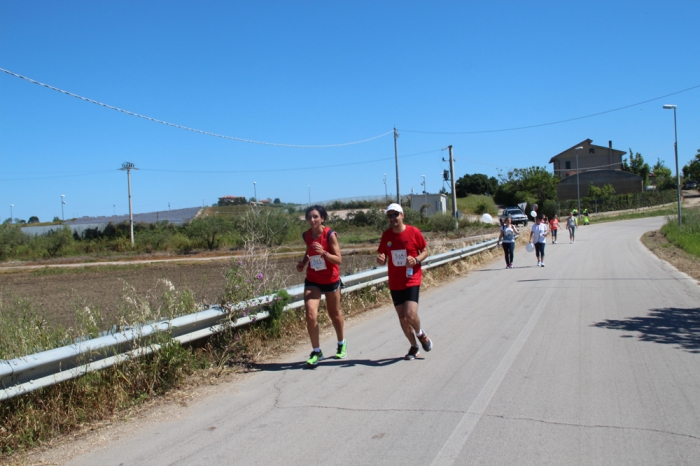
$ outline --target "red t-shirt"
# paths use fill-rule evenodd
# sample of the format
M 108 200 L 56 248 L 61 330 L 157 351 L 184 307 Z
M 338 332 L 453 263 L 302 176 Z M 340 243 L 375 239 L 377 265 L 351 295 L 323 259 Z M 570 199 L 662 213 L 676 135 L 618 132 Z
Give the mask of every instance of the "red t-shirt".
M 558 219 L 553 219 L 549 221 L 551 230 L 558 230 L 558 227 L 559 223 Z
M 312 249 L 312 243 L 320 243 L 324 251 L 330 252 L 329 233 L 337 234 L 324 225 L 322 233 L 318 238 L 313 238 L 312 233 L 310 229 L 304 232 L 302 236 L 307 246 L 307 254 L 309 257 L 309 263 L 307 264 L 306 275 L 306 280 L 319 284 L 331 284 L 337 282 L 340 278 L 338 265 L 332 264 Z
M 406 275 L 406 257 L 411 256 L 415 258 L 419 253 L 427 248 L 427 244 L 422 234 L 418 228 L 406 224 L 404 231 L 400 233 L 396 233 L 391 229 L 386 230 L 382 235 L 380 243 L 377 252 L 387 256 L 389 286 L 390 290 L 403 290 L 412 286 L 420 286 L 422 277 L 422 268 L 420 264 L 413 267 L 414 272 L 412 277 L 408 278 Z

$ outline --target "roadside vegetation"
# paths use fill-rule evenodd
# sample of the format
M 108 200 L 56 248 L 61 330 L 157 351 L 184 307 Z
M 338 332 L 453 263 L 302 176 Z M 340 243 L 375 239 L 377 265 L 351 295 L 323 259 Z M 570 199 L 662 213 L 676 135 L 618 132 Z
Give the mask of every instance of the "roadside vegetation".
M 0 455 L 7 460 L 21 458 L 21 454 L 58 436 L 90 429 L 96 423 L 105 424 L 132 414 L 161 400 L 175 401 L 186 398 L 185 393 L 198 385 L 219 383 L 232 374 L 254 368 L 255 363 L 281 353 L 306 340 L 306 327 L 303 309 L 281 313 L 289 297 L 281 291 L 277 300 L 267 307 L 270 318 L 239 328 L 222 327 L 223 331 L 203 341 L 183 346 L 164 333 L 137 342 L 137 347 L 144 348 L 154 344 L 160 345 L 160 351 L 72 380 L 0 402 Z M 78 324 L 72 328 L 53 327 L 37 313 L 31 302 L 2 295 L 0 299 L 0 359 L 7 359 L 68 344 L 79 338 L 94 337 L 106 326 L 98 309 L 85 302 L 75 301 L 75 310 Z M 144 323 L 194 312 L 198 309 L 187 289 L 177 290 L 166 280 L 148 295 L 139 296 L 127 287 L 123 299 L 122 314 L 110 331 L 117 331 Z M 249 242 L 250 252 L 239 260 L 233 259 L 221 297 L 221 303 L 235 303 L 273 292 L 281 286 L 268 252 Z M 346 318 L 392 302 L 385 285 L 377 285 L 343 295 L 342 310 Z M 471 257 L 427 271 L 424 275 L 424 287 L 436 286 L 465 273 L 475 266 L 494 257 L 499 252 L 485 252 L 476 257 Z M 234 321 L 255 311 L 250 308 L 231 309 L 227 320 Z M 319 313 L 319 320 L 323 328 L 330 328 L 330 322 L 326 313 Z
M 700 209 L 694 208 L 692 209 L 682 209 L 681 215 L 682 217 L 682 226 L 678 225 L 677 218 L 673 217 L 668 219 L 667 223 L 660 230 L 663 235 L 674 245 L 684 250 L 696 258 L 700 258 Z
M 181 226 L 163 221 L 151 224 L 139 223 L 134 225 L 135 246 L 131 247 L 129 223 L 125 222 L 118 224 L 109 224 L 103 231 L 89 230 L 82 235 L 73 234 L 67 226 L 44 235 L 30 236 L 23 233 L 19 224 L 3 223 L 0 227 L 0 261 L 26 261 L 67 257 L 102 257 L 125 256 L 140 254 L 189 254 L 206 251 L 233 252 L 242 250 L 248 237 L 254 236 L 256 244 L 262 246 L 299 248 L 301 234 L 307 227 L 302 212 L 296 211 L 292 213 L 280 207 L 239 205 L 207 208 L 204 215 Z M 327 225 L 339 232 L 339 243 L 347 245 L 378 242 L 382 232 L 386 227 L 386 217 L 382 208 L 372 205 L 351 212 L 344 218 L 339 218 L 331 212 Z M 488 227 L 482 224 L 460 221 L 458 232 L 454 232 L 454 222 L 444 218 L 451 216 L 437 215 L 429 218 L 416 211 L 406 208 L 405 213 L 407 223 L 417 226 L 426 232 L 432 232 L 460 237 Z M 495 204 L 483 201 L 486 207 L 475 206 L 476 210 L 495 211 Z

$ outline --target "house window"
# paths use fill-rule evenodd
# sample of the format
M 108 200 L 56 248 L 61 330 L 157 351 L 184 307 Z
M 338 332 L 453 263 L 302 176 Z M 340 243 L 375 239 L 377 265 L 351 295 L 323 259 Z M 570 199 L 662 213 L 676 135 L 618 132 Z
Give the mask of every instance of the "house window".
M 589 147 L 589 154 L 593 154 L 595 153 L 595 149 L 591 147 L 590 149 Z
M 566 161 L 565 163 L 565 167 L 567 170 L 571 169 L 571 163 L 570 161 Z

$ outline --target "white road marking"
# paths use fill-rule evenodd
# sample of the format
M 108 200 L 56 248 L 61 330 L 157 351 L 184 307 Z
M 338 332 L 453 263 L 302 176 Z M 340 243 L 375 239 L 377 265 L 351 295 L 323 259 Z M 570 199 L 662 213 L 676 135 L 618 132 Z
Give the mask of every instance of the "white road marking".
M 554 289 L 549 289 L 544 294 L 532 315 L 495 370 L 466 412 L 431 464 L 432 466 L 453 465 L 472 432 L 486 410 L 490 402 L 510 368 L 525 344 L 553 293 Z

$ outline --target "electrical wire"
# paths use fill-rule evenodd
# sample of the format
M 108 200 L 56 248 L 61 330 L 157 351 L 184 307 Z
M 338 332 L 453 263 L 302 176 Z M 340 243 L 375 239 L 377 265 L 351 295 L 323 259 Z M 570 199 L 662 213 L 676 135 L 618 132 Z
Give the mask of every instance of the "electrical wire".
M 330 165 L 318 165 L 302 167 L 271 169 L 249 170 L 239 170 L 235 171 L 231 170 L 179 170 L 159 169 L 139 168 L 139 171 L 170 173 L 205 174 L 228 174 L 251 173 L 258 173 L 275 172 L 311 170 L 333 168 L 374 163 L 393 160 L 393 157 L 392 157 Z M 58 174 L 49 176 L 35 177 L 9 178 L 0 178 L 0 181 L 24 181 L 45 179 L 66 178 L 86 176 L 91 176 L 96 174 L 111 173 L 115 171 L 113 168 L 109 170 L 104 170 L 87 172 Z M 426 151 L 404 155 L 401 158 L 407 158 L 427 154 L 440 152 L 440 149 Z
M 340 147 L 360 144 L 384 137 L 394 132 L 393 130 L 365 139 L 357 141 L 343 143 L 320 145 L 305 145 L 282 143 L 277 143 L 253 140 L 224 135 L 183 126 L 136 113 L 78 95 L 32 79 L 18 74 L 2 68 L 0 68 L 2 72 L 29 82 L 93 104 L 153 122 L 176 128 L 201 134 L 241 142 L 255 144 L 281 147 L 300 148 L 325 148 Z
M 6 182 L 13 181 L 23 181 L 38 180 L 51 179 L 72 178 L 88 176 L 92 176 L 97 174 L 101 174 L 113 172 L 115 170 L 98 170 L 100 171 L 80 172 L 64 173 L 51 175 L 47 176 L 33 177 L 9 178 L 0 178 L 0 181 Z
M 283 172 L 288 171 L 297 171 L 321 169 L 334 168 L 357 165 L 368 164 L 392 160 L 395 158 L 392 157 L 383 158 L 363 161 L 329 165 L 318 165 L 301 167 L 269 169 L 251 170 L 237 170 L 233 171 L 219 170 L 206 170 L 202 171 L 192 170 L 178 170 L 158 169 L 140 168 L 140 171 L 160 172 L 169 173 L 185 173 L 208 174 L 228 174 L 251 173 Z M 406 158 L 432 153 L 437 153 L 441 150 L 432 150 L 400 156 Z
M 435 131 L 426 131 L 399 129 L 397 130 L 404 132 L 426 134 L 445 134 L 449 135 L 468 134 L 479 134 L 504 132 L 535 128 L 560 124 L 589 118 L 615 112 L 644 104 L 689 91 L 695 89 L 700 88 L 700 84 L 682 90 L 636 103 L 608 110 L 587 115 L 551 122 L 524 126 L 499 129 L 474 131 L 445 132 Z

